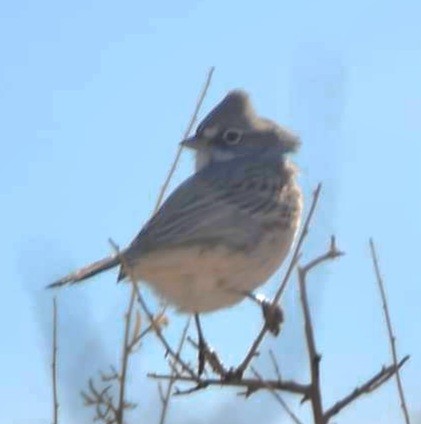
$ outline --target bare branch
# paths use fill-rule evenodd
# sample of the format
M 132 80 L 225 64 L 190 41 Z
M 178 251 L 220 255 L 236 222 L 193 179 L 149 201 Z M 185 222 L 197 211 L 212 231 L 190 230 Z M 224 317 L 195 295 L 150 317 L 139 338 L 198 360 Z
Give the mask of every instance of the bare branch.
M 302 267 L 298 267 L 298 278 L 300 297 L 304 320 L 305 335 L 310 369 L 311 379 L 309 396 L 312 406 L 314 420 L 315 424 L 322 424 L 327 423 L 323 414 L 322 395 L 320 383 L 320 356 L 317 351 L 315 343 L 314 333 L 308 298 L 307 292 L 306 279 L 308 273 L 317 266 L 328 260 L 332 260 L 343 254 L 336 248 L 335 239 L 332 235 L 329 249 L 326 253 L 321 255 Z
M 130 339 L 130 334 L 132 326 L 132 320 L 135 313 L 135 305 L 137 284 L 132 277 L 130 268 L 127 264 L 124 257 L 120 252 L 119 247 L 111 238 L 109 241 L 116 254 L 119 258 L 121 265 L 124 271 L 130 278 L 132 288 L 130 298 L 125 316 L 125 325 L 122 351 L 121 368 L 118 381 L 119 383 L 119 396 L 118 405 L 116 409 L 116 424 L 124 424 L 124 414 L 126 407 L 125 393 L 126 385 L 126 379 L 129 360 L 129 357 L 132 351 L 133 343 Z
M 269 354 L 273 365 L 274 367 L 275 372 L 278 379 L 279 380 L 281 380 L 281 374 L 279 366 L 274 354 L 272 350 L 269 350 Z
M 269 391 L 282 407 L 294 423 L 299 424 L 303 424 L 290 408 L 285 401 L 273 388 L 266 386 Z M 251 370 L 255 377 L 259 379 L 262 383 L 265 383 L 265 381 L 257 371 L 252 367 Z
M 172 374 L 173 378 L 169 380 L 165 394 L 164 394 L 160 385 L 160 396 L 162 403 L 161 415 L 160 417 L 159 423 L 164 424 L 166 419 L 172 392 L 172 389 L 176 380 L 178 376 L 177 370 L 173 370 Z M 183 330 L 177 351 L 177 356 L 180 357 L 182 350 L 186 340 L 188 329 L 190 325 L 191 318 L 189 317 L 186 322 L 186 324 Z
M 153 328 L 156 335 L 163 346 L 166 352 L 182 369 L 185 372 L 195 381 L 199 378 L 198 377 L 188 364 L 184 361 L 170 345 L 162 333 L 161 326 L 154 326 Z M 137 300 L 140 305 L 148 318 L 150 322 L 153 322 L 153 315 L 149 309 L 137 285 L 135 285 L 136 291 Z
M 126 380 L 129 358 L 131 351 L 130 341 L 130 337 L 131 323 L 134 310 L 135 300 L 136 297 L 135 284 L 132 284 L 132 289 L 129 302 L 127 311 L 125 315 L 125 328 L 123 345 L 122 358 L 121 363 L 122 361 L 119 383 L 119 398 L 116 417 L 118 424 L 123 424 L 124 413 L 125 409 L 125 396 Z
M 329 261 L 327 260 L 332 260 L 344 255 L 344 252 L 338 250 L 336 244 L 336 240 L 334 236 L 331 236 L 331 241 L 329 250 L 324 254 L 314 259 L 301 268 L 303 273 L 307 273 L 324 262 Z
M 405 356 L 401 361 L 396 364 L 393 364 L 387 367 L 384 367 L 364 384 L 354 389 L 354 391 L 337 402 L 330 408 L 325 412 L 325 418 L 326 422 L 335 415 L 339 413 L 343 409 L 349 405 L 362 395 L 370 393 L 375 390 L 391 378 L 395 374 L 397 374 L 399 370 L 409 358 L 409 356 Z
M 402 383 L 398 365 L 398 357 L 396 345 L 396 338 L 394 334 L 390 315 L 388 305 L 386 293 L 382 276 L 381 275 L 379 263 L 373 239 L 369 240 L 372 259 L 378 286 L 381 297 L 385 319 L 387 327 L 388 334 L 393 363 L 395 365 L 396 369 L 395 375 L 398 392 L 400 400 L 400 404 L 404 418 L 406 424 L 410 424 L 410 419 L 406 402 Z
M 151 332 L 155 331 L 154 329 L 156 326 L 163 327 L 167 325 L 168 324 L 168 320 L 166 316 L 165 315 L 165 307 L 161 312 L 154 317 L 153 316 L 153 321 L 143 330 L 138 333 L 134 333 L 134 337 L 132 339 L 130 343 L 130 350 L 132 351 L 146 335 Z
M 114 400 L 112 396 L 109 392 L 111 385 L 107 386 L 101 390 L 97 389 L 92 379 L 89 379 L 88 386 L 88 393 L 84 391 L 81 391 L 81 395 L 84 400 L 85 406 L 91 406 L 95 407 L 96 414 L 93 421 L 101 421 L 107 424 L 117 424 L 117 414 L 118 414 L 116 406 L 114 404 Z
M 282 295 L 291 276 L 293 270 L 300 256 L 302 245 L 308 233 L 311 221 L 315 211 L 321 190 L 321 184 L 319 183 L 313 194 L 313 200 L 308 214 L 302 229 L 296 245 L 290 262 L 285 275 L 278 289 L 272 302 L 274 304 L 278 303 Z M 259 347 L 269 329 L 265 322 L 262 328 L 248 351 L 243 361 L 236 371 L 241 375 L 245 371 L 256 354 Z
M 187 138 L 190 134 L 196 121 L 199 112 L 210 85 L 215 68 L 211 67 L 208 72 L 206 80 L 198 99 L 193 113 L 190 121 L 187 127 L 183 139 Z M 183 147 L 180 143 L 173 162 L 161 189 L 157 200 L 155 208 L 154 213 L 157 211 L 161 204 L 166 191 L 173 175 L 175 171 L 180 158 L 182 151 Z
M 52 350 L 52 362 L 51 366 L 52 370 L 52 377 L 53 399 L 53 424 L 58 424 L 58 413 L 59 407 L 58 396 L 57 373 L 57 354 L 58 350 L 57 345 L 57 301 L 55 296 L 53 299 L 53 336 L 52 345 L 53 343 Z
M 125 396 L 126 380 L 129 358 L 135 346 L 144 335 L 153 329 L 163 344 L 168 352 L 173 352 L 163 336 L 161 330 L 161 325 L 150 312 L 142 298 L 136 281 L 131 272 L 130 267 L 125 260 L 124 255 L 121 254 L 118 246 L 110 239 L 110 243 L 119 259 L 122 267 L 132 284 L 132 288 L 127 310 L 125 317 L 125 325 L 122 355 L 121 373 L 119 375 L 119 396 L 118 405 L 116 409 L 116 423 L 123 424 L 123 420 L 124 412 L 128 404 L 125 400 Z M 188 136 L 193 127 L 211 81 L 214 68 L 211 68 L 208 73 L 206 81 L 198 100 L 195 109 L 185 133 L 184 138 Z M 164 183 L 158 196 L 154 212 L 155 213 L 160 206 L 170 181 L 174 173 L 182 151 L 182 147 L 180 144 L 175 158 Z M 136 312 L 135 307 L 135 300 L 137 299 L 148 318 L 150 325 L 144 332 L 140 332 L 140 314 L 135 315 L 135 326 L 133 336 L 130 338 L 133 317 Z M 179 363 L 184 364 L 179 357 L 179 355 L 173 353 L 173 356 Z
M 274 298 L 274 302 L 278 303 L 285 289 L 296 263 L 297 263 L 301 254 L 301 248 L 308 233 L 310 228 L 310 224 L 317 206 L 321 191 L 322 187 L 322 183 L 319 183 L 313 193 L 313 198 L 311 206 L 304 224 L 299 238 L 296 246 L 289 266 L 286 274 L 279 288 L 276 293 Z
M 139 289 L 133 278 L 130 278 L 133 284 L 134 289 L 136 293 L 137 300 L 140 305 L 147 316 L 158 338 L 163 345 L 167 353 L 181 366 L 183 370 L 187 372 L 190 376 L 195 377 L 195 373 L 190 368 L 171 347 L 163 335 L 160 326 L 153 325 L 154 321 L 153 315 L 149 309 L 141 294 Z M 185 132 L 183 138 L 187 138 L 190 134 L 195 123 L 199 112 L 206 95 L 211 82 L 214 70 L 214 67 L 211 67 L 208 72 L 204 85 L 198 99 L 193 113 L 189 123 Z M 156 205 L 154 210 L 154 214 L 159 209 L 171 179 L 174 173 L 181 155 L 182 149 L 182 145 L 179 145 L 176 155 L 165 180 L 157 199 Z M 127 272 L 128 271 L 127 275 L 131 276 L 129 268 L 126 263 Z M 123 267 L 124 258 L 122 258 L 122 265 Z
M 220 386 L 246 388 L 251 393 L 263 389 L 268 389 L 285 391 L 305 396 L 307 396 L 311 386 L 291 381 L 267 380 L 263 382 L 258 379 L 247 378 L 237 379 L 227 379 L 223 380 L 216 378 L 202 378 L 197 379 L 187 376 L 180 376 L 177 377 L 177 381 L 184 382 L 191 382 L 197 385 L 187 391 L 179 392 L 176 394 L 187 394 L 212 386 Z M 149 373 L 148 377 L 156 379 L 169 380 L 174 377 L 171 375 L 160 374 L 154 373 Z
M 225 377 L 231 372 L 226 369 L 224 365 L 220 359 L 216 351 L 212 349 L 208 346 L 205 346 L 203 354 L 205 363 L 209 364 L 213 372 L 223 378 Z M 199 345 L 191 337 L 187 337 L 188 342 L 197 350 L 199 350 Z M 206 368 L 203 370 L 206 371 Z M 200 373 L 197 374 L 200 375 Z

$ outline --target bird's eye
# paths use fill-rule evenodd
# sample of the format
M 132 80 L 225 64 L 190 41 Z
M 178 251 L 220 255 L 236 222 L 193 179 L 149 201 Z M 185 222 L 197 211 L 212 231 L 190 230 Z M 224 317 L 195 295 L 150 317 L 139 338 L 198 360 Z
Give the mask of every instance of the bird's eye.
M 239 143 L 242 137 L 242 133 L 240 130 L 236 129 L 229 129 L 224 132 L 222 136 L 223 140 L 229 145 L 234 145 Z

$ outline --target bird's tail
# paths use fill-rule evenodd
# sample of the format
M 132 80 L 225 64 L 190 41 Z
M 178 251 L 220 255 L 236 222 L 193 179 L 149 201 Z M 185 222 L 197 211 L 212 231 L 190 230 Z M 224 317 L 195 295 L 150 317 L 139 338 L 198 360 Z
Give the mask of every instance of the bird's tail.
M 107 257 L 95 262 L 88 265 L 60 279 L 47 286 L 47 288 L 55 288 L 63 286 L 69 284 L 74 284 L 89 278 L 97 274 L 112 268 L 120 264 L 120 260 L 118 256 L 113 256 L 111 257 Z

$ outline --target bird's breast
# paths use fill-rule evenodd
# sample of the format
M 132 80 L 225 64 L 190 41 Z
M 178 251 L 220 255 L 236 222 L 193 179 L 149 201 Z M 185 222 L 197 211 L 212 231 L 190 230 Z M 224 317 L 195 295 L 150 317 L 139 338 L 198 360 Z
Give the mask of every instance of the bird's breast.
M 246 292 L 250 292 L 266 282 L 279 267 L 285 258 L 293 242 L 296 231 L 296 226 L 286 225 L 284 219 L 280 225 L 272 224 L 265 232 L 253 248 L 245 250 L 235 250 L 223 245 L 219 245 L 203 247 L 195 246 L 178 247 L 174 249 L 167 249 L 157 252 L 153 252 L 142 258 L 133 266 L 133 273 L 136 280 L 142 280 L 148 283 L 165 299 L 172 303 L 180 310 L 186 312 L 207 312 L 230 306 L 242 300 Z

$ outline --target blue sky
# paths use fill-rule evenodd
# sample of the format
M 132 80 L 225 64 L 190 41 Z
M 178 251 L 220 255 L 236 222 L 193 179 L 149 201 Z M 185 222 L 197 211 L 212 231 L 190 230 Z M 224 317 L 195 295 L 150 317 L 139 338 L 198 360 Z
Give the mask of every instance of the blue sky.
M 2 286 L 0 300 L 0 332 L 3 342 L 0 352 L 2 420 L 14 424 L 51 422 L 50 353 L 51 293 L 43 290 L 44 285 L 72 269 L 109 253 L 108 236 L 122 245 L 128 243 L 148 217 L 186 125 L 208 67 L 217 67 L 202 115 L 231 89 L 240 87 L 249 91 L 259 113 L 290 127 L 302 137 L 302 149 L 294 159 L 302 169 L 300 178 L 308 206 L 314 186 L 323 181 L 323 194 L 305 250 L 305 259 L 322 252 L 333 232 L 347 256 L 316 271 L 310 286 L 319 349 L 323 355 L 323 380 L 326 405 L 346 393 L 389 361 L 388 343 L 368 250 L 368 237 L 373 236 L 377 244 L 400 352 L 413 355 L 402 374 L 413 416 L 420 413 L 421 370 L 419 252 L 421 204 L 419 170 L 421 127 L 421 32 L 419 28 L 420 2 L 412 1 L 226 2 L 219 0 L 156 2 L 69 1 L 3 2 L 0 6 L 0 174 Z M 59 292 L 61 424 L 88 422 L 92 412 L 83 408 L 78 394 L 90 376 L 118 360 L 127 288 L 115 285 L 115 275 L 111 272 L 84 286 Z M 288 422 L 270 395 L 261 393 L 244 402 L 231 391 L 212 390 L 173 402 L 169 423 L 248 422 Z M 237 362 L 260 325 L 260 314 L 248 303 L 207 317 L 204 322 L 207 335 L 229 365 Z M 156 422 L 158 401 L 155 383 L 145 380 L 144 372 L 163 369 L 162 351 L 156 343 L 145 343 L 133 362 L 130 398 L 140 403 L 131 421 Z M 286 377 L 305 378 L 306 368 L 295 284 L 291 285 L 285 300 L 287 322 L 283 336 L 266 344 L 276 351 Z M 401 420 L 395 385 L 390 383 L 375 394 L 360 401 L 335 420 L 342 424 L 397 423 Z M 192 156 L 184 153 L 171 188 L 192 173 Z M 172 316 L 168 336 L 176 341 L 183 318 Z M 290 405 L 305 419 L 307 414 L 294 397 Z M 262 372 L 271 373 L 264 354 L 257 364 Z M 261 291 L 272 293 L 282 271 Z

